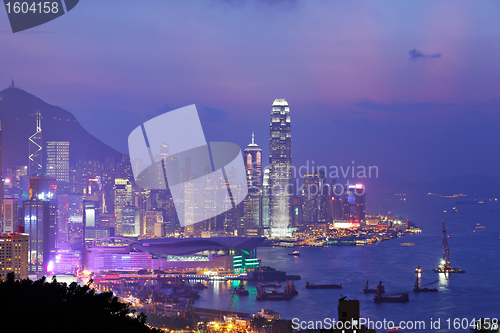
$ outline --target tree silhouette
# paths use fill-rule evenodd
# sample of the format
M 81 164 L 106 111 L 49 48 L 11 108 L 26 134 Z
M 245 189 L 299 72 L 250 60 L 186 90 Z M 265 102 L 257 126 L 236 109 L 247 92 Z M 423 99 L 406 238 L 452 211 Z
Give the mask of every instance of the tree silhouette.
M 0 317 L 3 322 L 9 322 L 18 327 L 18 331 L 39 331 L 46 329 L 52 332 L 160 332 L 145 325 L 147 317 L 143 314 L 136 315 L 135 310 L 130 309 L 129 304 L 123 303 L 111 293 L 97 293 L 87 286 L 80 286 L 75 283 L 68 284 L 57 282 L 55 278 L 49 284 L 44 277 L 34 282 L 28 279 L 15 281 L 14 273 L 9 273 L 4 281 L 0 283 Z

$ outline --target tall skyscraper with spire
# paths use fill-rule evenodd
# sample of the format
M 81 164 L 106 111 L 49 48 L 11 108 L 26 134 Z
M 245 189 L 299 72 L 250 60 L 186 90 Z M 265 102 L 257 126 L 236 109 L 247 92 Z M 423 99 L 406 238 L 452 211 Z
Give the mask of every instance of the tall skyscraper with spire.
M 285 99 L 276 99 L 272 106 L 270 129 L 269 187 L 270 192 L 269 201 L 270 227 L 272 237 L 284 237 L 289 236 L 290 216 L 290 199 L 291 193 L 289 193 L 291 185 L 291 127 L 290 112 L 288 104 Z
M 35 114 L 36 120 L 36 130 L 34 134 L 30 136 L 29 141 L 29 155 L 28 176 L 38 176 L 42 175 L 43 168 L 42 163 L 42 135 L 41 118 L 41 114 L 38 109 Z
M 244 229 L 248 229 L 258 227 L 262 227 L 262 151 L 259 146 L 255 142 L 254 133 L 252 133 L 252 142 L 243 150 L 244 161 L 247 174 L 248 188 L 248 194 L 243 203 L 243 218 L 241 227 Z

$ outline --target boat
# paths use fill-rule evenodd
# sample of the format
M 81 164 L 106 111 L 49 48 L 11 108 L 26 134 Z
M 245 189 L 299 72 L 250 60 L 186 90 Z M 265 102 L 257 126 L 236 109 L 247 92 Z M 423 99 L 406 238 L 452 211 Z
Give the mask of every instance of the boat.
M 342 284 L 327 284 L 319 285 L 307 282 L 306 283 L 305 287 L 308 289 L 340 289 L 342 288 Z
M 235 293 L 239 295 L 240 296 L 247 296 L 249 295 L 249 291 L 245 288 L 243 284 L 241 284 L 237 287 L 239 288 L 235 288 Z
M 381 287 L 380 289 L 378 285 L 376 290 L 374 298 L 373 297 L 374 302 L 380 303 L 385 302 L 401 302 L 399 303 L 408 302 L 409 300 L 409 294 L 410 293 L 406 292 L 395 294 L 388 295 L 382 296 Z
M 400 243 L 400 246 L 413 246 L 416 244 L 412 243 Z
M 418 273 L 422 273 L 422 270 L 419 265 L 415 270 L 415 273 L 420 274 Z
M 209 288 L 206 285 L 200 282 L 198 282 L 194 284 L 193 287 L 195 289 L 202 289 Z
M 439 280 L 420 286 L 420 279 L 419 274 L 416 279 L 415 285 L 413 289 L 414 292 L 436 292 L 439 290 L 436 288 L 429 288 L 425 286 L 432 284 L 439 282 Z
M 257 301 L 264 300 L 276 301 L 283 300 L 290 300 L 292 297 L 292 295 L 287 293 L 283 291 L 269 290 L 262 289 L 258 289 L 258 293 L 256 299 Z
M 369 288 L 368 283 L 368 281 L 367 280 L 365 288 L 363 290 L 364 293 L 375 293 L 378 287 L 380 286 L 381 293 L 384 293 L 385 291 L 385 287 L 383 286 L 381 280 L 379 283 L 377 287 L 373 288 Z
M 295 256 L 300 256 L 300 252 L 296 250 L 294 251 L 293 252 L 288 254 L 288 255 Z
M 257 284 L 258 287 L 264 288 L 269 287 L 273 288 L 277 288 L 281 287 L 281 284 L 277 281 L 273 282 L 275 283 L 266 283 L 262 282 Z

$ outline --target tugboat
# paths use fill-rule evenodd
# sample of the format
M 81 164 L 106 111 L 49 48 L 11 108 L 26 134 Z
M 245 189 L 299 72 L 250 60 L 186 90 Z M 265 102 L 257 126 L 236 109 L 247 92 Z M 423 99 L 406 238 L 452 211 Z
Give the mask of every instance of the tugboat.
M 306 283 L 305 287 L 308 289 L 342 289 L 342 283 L 338 284 L 331 284 L 317 285 L 312 283 L 306 282 Z
M 295 256 L 300 256 L 300 252 L 296 250 L 294 251 L 293 252 L 288 254 L 288 255 Z
M 240 283 L 240 284 L 237 289 L 236 287 L 235 290 L 236 294 L 238 294 L 240 296 L 247 296 L 249 295 L 249 291 L 245 288 L 243 284 Z
M 426 286 L 438 282 L 439 280 L 420 286 L 420 282 L 419 275 L 417 275 L 417 276 L 414 288 L 413 289 L 414 292 L 436 292 L 439 290 L 436 288 L 430 288 L 424 286 Z
M 409 300 L 409 296 L 408 292 L 398 293 L 400 294 L 394 294 L 382 296 L 381 288 L 378 285 L 375 293 L 375 297 L 373 298 L 374 302 L 380 303 L 385 302 L 401 302 L 399 303 L 408 302 Z
M 367 280 L 365 288 L 363 290 L 364 293 L 375 293 L 378 287 L 380 287 L 380 292 L 383 293 L 385 292 L 385 287 L 383 286 L 381 280 L 379 283 L 377 287 L 375 288 L 369 288 L 368 283 L 368 281 Z

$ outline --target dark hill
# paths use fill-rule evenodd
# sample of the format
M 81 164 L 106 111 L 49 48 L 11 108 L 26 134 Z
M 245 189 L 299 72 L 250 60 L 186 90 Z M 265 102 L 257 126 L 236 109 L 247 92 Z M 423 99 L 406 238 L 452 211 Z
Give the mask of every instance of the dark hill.
M 107 156 L 113 156 L 117 162 L 122 158 L 122 154 L 105 144 L 89 133 L 82 127 L 71 113 L 59 107 L 50 105 L 33 95 L 23 90 L 15 88 L 8 88 L 0 91 L 0 116 L 3 140 L 3 166 L 28 165 L 29 138 L 35 131 L 36 125 L 35 110 L 41 111 L 42 137 L 44 145 L 49 141 L 70 141 L 70 161 L 72 165 L 80 159 L 104 161 Z M 44 152 L 44 161 L 46 156 Z

